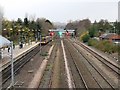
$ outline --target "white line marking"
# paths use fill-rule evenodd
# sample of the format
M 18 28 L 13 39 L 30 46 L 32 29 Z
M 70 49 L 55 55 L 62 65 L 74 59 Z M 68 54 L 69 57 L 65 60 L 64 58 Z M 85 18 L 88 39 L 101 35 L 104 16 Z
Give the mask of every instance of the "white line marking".
M 46 58 L 47 60 L 50 56 L 52 52 L 54 45 L 52 45 L 48 53 L 48 57 Z
M 73 88 L 72 83 L 71 76 L 70 75 L 70 71 L 68 67 L 68 64 L 65 51 L 63 41 L 61 39 L 61 45 L 63 50 L 63 54 L 65 63 L 65 67 L 67 75 L 67 79 L 69 88 Z
M 28 87 L 29 88 L 38 88 L 40 81 L 42 77 L 47 64 L 48 60 L 43 60 L 40 67 L 39 68 L 35 75 L 33 79 L 30 83 Z
M 29 88 L 38 88 L 39 86 L 39 84 L 43 75 L 44 72 L 48 62 L 48 60 L 52 52 L 54 45 L 52 45 L 51 48 L 50 48 L 48 53 L 49 53 L 48 57 L 42 61 L 41 65 L 40 66 L 33 79 L 30 83 L 28 87 Z

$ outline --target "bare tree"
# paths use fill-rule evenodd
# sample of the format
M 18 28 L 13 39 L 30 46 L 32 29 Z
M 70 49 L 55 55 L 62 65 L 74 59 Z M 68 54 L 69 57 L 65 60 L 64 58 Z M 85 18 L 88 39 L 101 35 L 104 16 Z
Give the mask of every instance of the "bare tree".
M 29 15 L 29 20 L 31 21 L 35 21 L 36 15 L 34 13 L 33 15 Z
M 76 36 L 81 36 L 79 35 L 83 33 L 83 32 L 87 31 L 91 24 L 91 21 L 88 19 L 83 19 L 83 20 L 69 21 L 69 24 L 68 22 L 65 28 L 66 29 L 74 29 L 76 32 Z

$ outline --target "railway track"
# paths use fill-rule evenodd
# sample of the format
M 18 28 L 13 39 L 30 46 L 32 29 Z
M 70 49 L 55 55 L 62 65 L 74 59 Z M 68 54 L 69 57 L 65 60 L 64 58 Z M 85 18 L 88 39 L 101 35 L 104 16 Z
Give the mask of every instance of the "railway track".
M 98 68 L 99 67 L 95 65 L 88 59 L 90 58 L 87 58 L 79 49 L 78 52 L 84 56 L 84 59 L 85 57 L 87 61 L 90 65 L 91 63 L 91 66 L 95 68 L 95 69 L 101 76 L 111 87 L 113 89 L 115 89 L 119 87 L 119 82 L 120 74 L 119 69 L 120 71 L 119 66 L 116 65 L 107 60 L 96 52 L 95 52 L 89 48 L 87 47 L 82 44 L 82 46 L 78 43 L 76 44 L 82 47 L 84 47 L 85 51 L 86 49 L 87 48 L 87 51 L 93 55 L 96 59 L 97 60 L 101 62 L 109 71 L 109 72 L 113 72 L 112 73 L 116 78 L 117 83 L 115 83 L 112 79 L 111 81 L 111 77 L 107 77 L 110 75 L 107 76 L 102 70 Z M 78 48 L 73 44 L 76 49 Z
M 74 76 L 76 75 L 73 76 L 71 77 L 73 77 L 73 81 L 75 86 L 75 88 L 83 88 L 87 90 L 90 88 L 99 88 L 99 86 L 94 79 L 84 64 L 85 63 L 83 63 L 77 58 L 80 58 L 78 54 L 78 51 L 77 53 L 74 47 L 74 49 L 70 49 L 73 48 L 72 44 L 70 43 L 67 42 L 69 41 L 64 41 L 64 42 L 66 46 L 66 51 L 67 49 L 69 53 L 71 58 L 72 58 L 72 60 L 76 70 L 77 70 L 77 73 L 73 73 L 73 71 L 71 71 L 72 73 L 73 74 L 71 75 L 76 74 L 80 75 L 76 77 L 78 77 L 78 80 L 74 80 Z M 73 67 L 72 65 L 71 69 Z M 80 85 L 78 85 L 79 82 Z M 69 62 L 71 62 L 70 60 Z M 92 82 L 89 82 L 90 81 Z
M 99 54 L 86 46 L 83 44 L 79 42 L 80 43 L 75 42 L 76 44 L 82 47 L 90 53 L 96 58 L 98 59 L 96 60 L 98 60 L 108 67 L 113 71 L 119 76 L 120 76 L 120 68 L 118 64 L 117 63 L 113 63 L 109 61 Z
M 55 56 L 54 57 L 53 55 L 55 55 L 56 49 L 56 44 L 53 48 L 53 50 L 51 54 L 52 55 L 51 57 L 50 55 L 50 59 L 49 59 L 45 70 L 41 80 L 39 84 L 39 87 L 37 88 L 50 88 L 51 84 L 51 79 L 53 71 L 52 73 L 53 69 L 53 67 Z
M 66 67 L 67 67 L 66 63 L 67 63 L 65 59 L 66 57 L 65 51 L 62 39 L 59 39 L 58 46 L 56 54 L 55 62 L 54 67 L 52 78 L 52 83 L 51 88 L 70 88 L 70 84 L 69 82 L 70 76 L 69 78 L 68 72 Z M 69 68 L 68 69 L 69 71 Z
M 81 80 L 83 84 L 83 88 L 86 88 L 88 90 L 88 87 L 85 80 L 84 79 L 79 69 L 79 67 L 78 67 L 76 62 L 75 62 L 73 57 L 72 54 L 68 48 L 67 49 L 69 52 L 74 64 L 79 76 L 80 76 Z M 77 85 L 73 86 L 76 87 L 76 86 Z
M 107 86 L 107 88 L 115 89 L 116 87 L 116 85 L 110 82 L 109 81 L 104 75 L 105 74 L 102 74 L 100 70 L 92 63 L 90 62 L 88 58 L 83 55 L 79 49 L 78 51 L 78 47 L 77 47 L 72 43 L 70 42 L 72 41 L 67 41 L 70 43 L 71 43 L 72 46 L 75 50 L 76 48 L 77 53 L 82 56 L 83 56 L 85 60 L 81 60 L 85 63 L 83 64 L 86 64 L 89 70 L 87 71 L 90 72 L 93 77 L 93 78 L 96 83 L 97 85 L 98 83 L 99 88 L 103 89 L 104 88 Z M 74 59 L 75 55 L 74 57 L 73 53 L 75 53 L 70 51 L 70 46 L 69 48 L 67 47 L 68 50 L 71 54 L 70 54 L 73 59 L 75 66 L 78 72 L 80 77 L 81 77 L 81 79 L 83 82 L 83 84 L 86 89 L 90 88 L 88 82 L 89 82 L 89 78 L 88 80 L 84 77 L 84 73 L 83 75 L 81 68 L 80 70 L 80 67 L 78 63 L 78 60 L 74 60 L 75 58 Z M 106 86 L 100 82 L 97 78 L 100 78 L 102 82 L 103 81 L 106 85 Z M 94 75 L 93 71 L 95 71 L 96 75 Z M 97 74 L 98 77 L 96 77 Z M 82 69 L 82 66 L 81 67 Z
M 15 75 L 20 72 L 18 71 L 28 62 L 38 53 L 39 53 L 39 49 L 40 49 L 39 45 L 38 45 L 31 50 L 29 51 L 31 52 L 28 52 L 21 57 L 17 60 L 14 61 L 14 75 Z M 5 68 L 4 69 L 3 71 L 2 69 L 2 77 L 1 76 L 0 79 L 1 77 L 3 82 L 2 83 L 3 86 L 7 81 L 8 80 L 11 78 L 11 65 L 10 65 Z M 47 46 L 42 46 L 41 50 L 45 48 Z M 4 88 L 5 90 L 5 87 Z M 7 87 L 6 86 L 6 88 L 7 88 Z
M 54 47 L 53 49 L 49 58 L 48 57 L 48 62 L 46 66 L 46 68 L 43 75 L 41 81 L 40 79 L 39 88 L 38 86 L 39 90 L 41 88 L 68 88 L 66 80 L 65 70 L 63 69 L 65 69 L 64 66 L 64 62 L 62 53 L 62 49 L 60 39 L 56 40 L 55 41 Z

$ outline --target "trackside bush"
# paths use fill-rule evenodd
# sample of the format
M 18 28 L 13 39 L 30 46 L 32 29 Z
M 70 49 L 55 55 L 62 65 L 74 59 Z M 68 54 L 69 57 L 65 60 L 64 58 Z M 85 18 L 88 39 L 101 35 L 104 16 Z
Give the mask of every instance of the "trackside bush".
M 89 39 L 88 44 L 89 46 L 93 46 L 97 45 L 98 41 L 95 39 Z
M 88 34 L 85 34 L 82 38 L 82 39 L 85 44 L 86 41 L 87 43 L 90 37 Z
M 110 53 L 114 53 L 119 51 L 118 46 L 119 45 L 116 45 L 111 42 L 106 40 L 100 41 L 98 41 L 94 39 L 89 39 L 88 44 L 90 46 L 92 46 L 104 52 Z

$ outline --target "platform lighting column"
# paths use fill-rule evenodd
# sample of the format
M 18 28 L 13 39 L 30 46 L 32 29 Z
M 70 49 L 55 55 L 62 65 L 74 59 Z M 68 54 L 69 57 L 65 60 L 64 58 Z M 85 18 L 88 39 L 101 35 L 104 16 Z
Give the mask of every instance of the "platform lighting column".
M 36 44 L 38 40 L 37 35 L 37 30 L 35 30 L 35 34 Z
M 11 42 L 13 39 L 13 34 L 10 34 L 11 37 L 10 38 Z M 10 32 L 13 33 L 13 29 L 11 28 L 10 27 Z
M 14 86 L 14 67 L 13 62 L 14 64 L 13 57 L 13 42 L 12 40 L 10 45 L 11 47 L 11 55 L 10 53 L 11 61 L 11 79 L 12 77 L 11 82 L 11 86 Z
M 22 29 L 22 42 L 24 45 L 24 31 L 26 30 Z
M 41 52 L 41 33 L 40 35 L 40 54 Z
M 41 31 L 39 29 L 39 34 L 40 46 L 40 54 L 41 52 Z
M 21 30 L 20 29 L 18 30 L 19 36 L 18 42 L 20 45 L 20 34 Z

